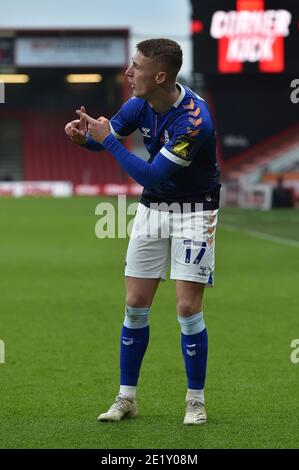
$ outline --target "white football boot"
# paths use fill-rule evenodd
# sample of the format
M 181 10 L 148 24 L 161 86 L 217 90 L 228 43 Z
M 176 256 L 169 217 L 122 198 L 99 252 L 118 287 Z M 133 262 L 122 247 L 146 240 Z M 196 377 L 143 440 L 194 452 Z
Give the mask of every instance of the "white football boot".
M 138 416 L 138 410 L 136 400 L 132 401 L 126 398 L 123 398 L 118 395 L 115 401 L 106 413 L 103 413 L 98 416 L 98 421 L 108 421 L 112 422 L 115 421 L 119 421 L 124 418 L 134 418 Z
M 205 424 L 207 421 L 207 415 L 203 404 L 199 401 L 195 399 L 188 399 L 190 400 L 186 400 L 186 412 L 184 420 L 184 424 Z

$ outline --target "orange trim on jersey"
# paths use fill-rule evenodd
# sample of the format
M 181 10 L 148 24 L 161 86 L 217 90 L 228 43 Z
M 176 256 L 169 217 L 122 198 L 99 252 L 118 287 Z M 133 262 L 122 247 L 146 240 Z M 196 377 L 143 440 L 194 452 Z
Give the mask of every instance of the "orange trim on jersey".
M 194 111 L 190 111 L 187 113 L 191 116 L 197 117 L 200 113 L 201 112 L 199 107 Z
M 195 137 L 199 134 L 200 130 L 201 129 L 197 130 L 194 130 L 189 127 L 187 129 L 188 136 L 189 134 L 191 137 Z
M 196 120 L 192 119 L 194 118 L 189 118 L 189 122 L 190 122 L 196 127 L 200 125 L 202 121 L 202 118 L 200 118 Z
M 193 110 L 195 105 L 194 102 L 194 101 L 191 97 L 190 102 L 188 105 L 183 105 L 184 110 L 185 109 L 188 109 Z
M 211 246 L 213 242 L 214 238 L 212 237 L 210 238 L 208 238 L 207 242 L 209 246 Z

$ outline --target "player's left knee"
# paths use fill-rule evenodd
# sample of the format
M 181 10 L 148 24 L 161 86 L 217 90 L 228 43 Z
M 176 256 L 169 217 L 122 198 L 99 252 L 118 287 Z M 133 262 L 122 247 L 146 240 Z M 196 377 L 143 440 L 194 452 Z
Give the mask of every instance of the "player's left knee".
M 198 302 L 193 302 L 188 299 L 183 299 L 178 301 L 177 306 L 177 310 L 179 315 L 183 317 L 186 317 L 194 315 L 198 313 L 201 309 L 201 305 L 198 304 Z

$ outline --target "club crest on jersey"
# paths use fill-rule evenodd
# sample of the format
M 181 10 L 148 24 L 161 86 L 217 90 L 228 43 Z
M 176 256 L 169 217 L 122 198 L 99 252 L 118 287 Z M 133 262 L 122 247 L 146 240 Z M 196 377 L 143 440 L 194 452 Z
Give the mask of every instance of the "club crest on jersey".
M 151 138 L 150 132 L 150 128 L 142 127 L 141 132 L 142 130 L 142 136 L 144 137 Z

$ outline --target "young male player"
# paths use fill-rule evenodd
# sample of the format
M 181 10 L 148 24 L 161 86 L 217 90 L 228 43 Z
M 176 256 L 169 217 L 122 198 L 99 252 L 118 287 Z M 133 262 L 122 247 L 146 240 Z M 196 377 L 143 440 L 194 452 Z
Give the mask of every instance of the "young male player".
M 214 125 L 205 101 L 189 89 L 177 83 L 176 78 L 182 64 L 182 51 L 177 43 L 168 39 L 151 39 L 137 43 L 137 51 L 126 73 L 132 88 L 133 97 L 127 101 L 110 121 L 103 117 L 94 119 L 87 115 L 83 107 L 77 112 L 81 118 L 67 124 L 65 130 L 71 140 L 89 149 L 97 151 L 105 149 L 111 153 L 127 173 L 144 187 L 136 215 L 127 253 L 125 270 L 127 295 L 124 322 L 121 335 L 120 358 L 120 389 L 115 401 L 108 411 L 99 415 L 99 421 L 118 421 L 123 418 L 137 416 L 136 389 L 140 368 L 149 340 L 149 314 L 151 305 L 160 280 L 165 279 L 168 257 L 171 261 L 171 278 L 176 280 L 176 288 L 178 319 L 181 329 L 181 347 L 184 359 L 188 384 L 184 424 L 201 424 L 207 421 L 204 393 L 208 344 L 207 333 L 203 316 L 203 295 L 205 286 L 213 284 L 215 233 L 219 203 L 219 171 L 216 160 Z M 145 147 L 151 155 L 147 163 L 127 150 L 119 140 L 137 130 L 142 133 Z M 171 230 L 167 236 L 157 235 L 156 229 L 163 232 L 165 221 L 170 224 Z M 181 215 L 172 211 L 173 204 L 182 209 Z M 150 231 L 145 233 L 144 227 L 150 227 Z M 163 210 L 158 209 L 163 202 Z

